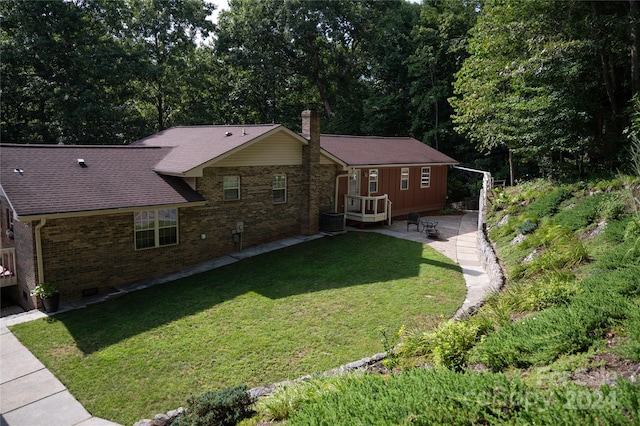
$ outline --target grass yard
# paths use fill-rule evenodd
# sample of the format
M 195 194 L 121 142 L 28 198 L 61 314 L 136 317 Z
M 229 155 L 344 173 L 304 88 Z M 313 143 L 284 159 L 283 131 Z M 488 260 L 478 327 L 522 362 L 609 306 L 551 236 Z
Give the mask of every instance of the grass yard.
M 427 246 L 378 234 L 352 232 L 333 238 L 324 238 L 251 258 L 202 274 L 127 295 L 110 302 L 32 322 L 16 325 L 11 330 L 69 389 L 72 394 L 94 415 L 127 425 L 183 405 L 187 396 L 242 383 L 252 386 L 275 382 L 329 369 L 383 351 L 380 328 L 393 334 L 404 324 L 409 330 L 431 328 L 443 317 L 450 317 L 463 302 L 467 290 L 459 266 Z

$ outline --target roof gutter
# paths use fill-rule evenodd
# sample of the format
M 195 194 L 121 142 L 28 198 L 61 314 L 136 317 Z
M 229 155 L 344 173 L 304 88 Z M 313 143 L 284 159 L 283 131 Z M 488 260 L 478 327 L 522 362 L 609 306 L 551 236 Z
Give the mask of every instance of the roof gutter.
M 101 215 L 118 214 L 150 210 L 172 208 L 195 207 L 201 207 L 207 205 L 207 200 L 173 204 L 154 205 L 135 207 L 117 208 L 113 209 L 70 212 L 62 212 L 40 213 L 21 215 L 16 215 L 17 219 L 24 222 L 32 221 L 44 218 L 55 219 L 77 217 L 96 216 Z
M 42 248 L 41 230 L 46 224 L 47 218 L 43 216 L 40 219 L 40 223 L 37 224 L 35 228 L 35 238 L 36 248 L 37 264 L 38 282 L 41 283 L 45 282 L 44 279 L 44 270 Z

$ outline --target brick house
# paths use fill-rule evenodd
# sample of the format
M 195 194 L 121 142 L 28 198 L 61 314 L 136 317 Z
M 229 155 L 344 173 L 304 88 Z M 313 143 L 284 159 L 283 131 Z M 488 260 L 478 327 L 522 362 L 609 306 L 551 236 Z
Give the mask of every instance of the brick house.
M 315 112 L 305 111 L 302 115 L 302 135 L 295 133 L 281 125 L 213 126 L 173 127 L 126 146 L 0 145 L 1 260 L 0 285 L 9 289 L 13 298 L 26 309 L 37 308 L 38 301 L 29 294 L 38 282 L 57 282 L 60 286 L 62 303 L 110 291 L 116 286 L 165 274 L 249 247 L 299 234 L 310 235 L 318 233 L 320 212 L 343 211 L 350 181 L 358 170 L 366 170 L 368 188 L 373 189 L 370 158 L 357 164 L 344 150 L 336 149 L 330 137 L 320 135 L 319 117 Z M 439 158 L 430 158 L 431 175 L 445 189 L 431 190 L 439 200 L 426 202 L 419 198 L 415 208 L 442 208 L 446 186 L 446 165 L 433 163 Z M 378 166 L 378 190 L 361 195 L 374 198 L 385 189 L 387 172 L 397 167 L 397 159 Z M 416 165 L 415 154 L 409 166 L 411 180 L 423 164 Z M 433 167 L 444 167 L 444 177 L 434 171 Z M 379 138 L 390 143 L 398 143 L 396 138 Z M 454 161 L 447 157 L 438 159 L 448 164 Z M 374 149 L 390 150 L 381 144 Z M 414 140 L 428 151 L 432 149 Z M 384 213 L 391 218 L 391 209 Z

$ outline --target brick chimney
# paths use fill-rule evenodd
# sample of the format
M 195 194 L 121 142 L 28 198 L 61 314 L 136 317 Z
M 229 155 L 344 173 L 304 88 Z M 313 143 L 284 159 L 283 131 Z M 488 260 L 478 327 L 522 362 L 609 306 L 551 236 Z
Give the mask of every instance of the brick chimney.
M 319 233 L 319 217 L 320 213 L 319 204 L 319 186 L 320 142 L 320 117 L 318 111 L 306 110 L 301 113 L 302 119 L 302 136 L 308 140 L 308 144 L 303 147 L 303 189 L 304 199 L 302 203 L 300 217 L 301 229 L 301 233 L 305 235 L 313 235 Z

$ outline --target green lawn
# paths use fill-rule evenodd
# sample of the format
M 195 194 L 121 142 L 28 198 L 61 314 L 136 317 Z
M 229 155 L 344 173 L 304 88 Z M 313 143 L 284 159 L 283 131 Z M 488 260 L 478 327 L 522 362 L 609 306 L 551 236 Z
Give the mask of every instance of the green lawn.
M 94 415 L 127 425 L 183 405 L 187 396 L 242 383 L 252 386 L 275 382 L 329 369 L 382 351 L 380 327 L 393 334 L 404 324 L 409 329 L 431 327 L 439 318 L 451 316 L 464 300 L 466 289 L 459 266 L 427 246 L 378 234 L 352 232 L 338 237 L 324 238 L 251 258 L 206 273 L 136 292 L 110 302 L 40 320 L 13 326 L 11 330 L 69 389 L 72 394 Z

